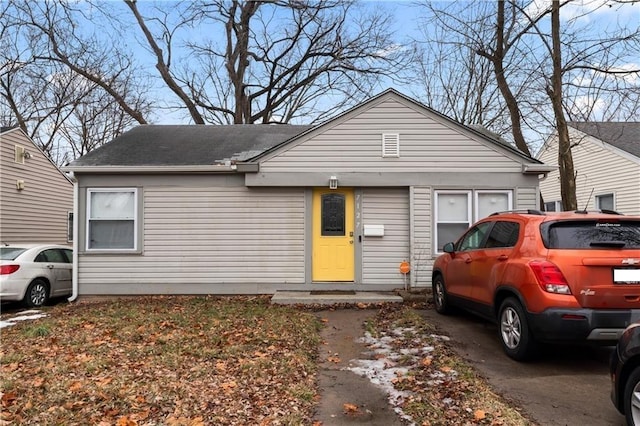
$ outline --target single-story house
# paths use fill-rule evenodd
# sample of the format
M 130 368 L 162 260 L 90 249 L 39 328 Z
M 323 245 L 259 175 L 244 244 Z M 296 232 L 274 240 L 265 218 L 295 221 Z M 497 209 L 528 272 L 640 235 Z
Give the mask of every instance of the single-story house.
M 24 131 L 17 127 L 0 127 L 0 239 L 2 244 L 33 243 L 70 244 L 73 238 L 71 231 L 72 216 L 74 199 L 72 182 L 33 141 Z
M 539 176 L 554 169 L 508 145 L 458 123 L 391 89 L 317 126 L 275 125 L 141 125 L 68 165 L 77 181 L 76 295 L 189 294 L 270 294 L 280 290 L 338 290 L 385 291 L 406 286 L 430 287 L 432 261 L 446 242 L 454 240 L 474 221 L 495 211 L 539 208 Z M 399 270 L 401 262 L 409 261 L 412 269 L 406 276 Z
M 640 122 L 569 122 L 569 133 L 576 180 L 576 192 L 578 208 L 588 210 L 614 210 L 626 215 L 640 215 Z M 551 211 L 558 211 L 562 210 L 559 171 L 554 170 L 541 180 L 540 186 L 546 210 Z M 537 155 L 538 159 L 549 164 L 558 164 L 558 136 L 554 133 L 547 139 Z

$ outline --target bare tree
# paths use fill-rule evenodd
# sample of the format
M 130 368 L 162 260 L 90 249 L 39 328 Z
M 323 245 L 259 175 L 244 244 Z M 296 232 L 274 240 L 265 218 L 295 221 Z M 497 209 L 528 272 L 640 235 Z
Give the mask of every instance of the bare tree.
M 82 39 L 79 34 L 85 11 L 74 9 L 74 4 L 67 2 L 24 2 L 12 0 L 6 3 L 2 17 L 3 29 L 0 76 L 0 93 L 3 99 L 1 116 L 3 125 L 18 125 L 55 161 L 61 164 L 73 158 L 80 152 L 75 146 L 96 146 L 108 141 L 135 122 L 146 123 L 144 116 L 149 110 L 149 104 L 143 95 L 145 89 L 136 76 L 136 69 L 128 57 L 112 52 L 107 44 L 94 34 Z M 91 142 L 77 139 L 70 140 L 69 135 L 82 133 L 82 126 L 92 127 L 93 123 L 82 121 L 87 109 L 101 112 L 92 119 L 99 121 L 108 110 L 109 121 L 120 126 L 112 132 L 95 133 Z
M 426 4 L 438 26 L 461 37 L 461 46 L 472 49 L 492 65 L 496 84 L 508 109 L 513 137 L 518 148 L 529 155 L 532 139 L 526 139 L 521 123 L 531 130 L 552 128 L 559 133 L 560 144 L 559 163 L 562 186 L 563 209 L 576 209 L 575 177 L 568 134 L 567 118 L 598 119 L 624 119 L 639 114 L 639 70 L 625 65 L 635 63 L 640 55 L 640 29 L 637 25 L 632 28 L 619 27 L 596 34 L 578 25 L 581 20 L 575 17 L 560 24 L 560 11 L 568 2 L 553 0 L 551 6 L 540 10 L 534 9 L 531 2 L 501 0 L 496 3 L 475 3 L 473 8 L 467 1 L 461 6 L 456 3 L 437 8 L 432 4 Z M 602 103 L 623 107 L 603 111 L 597 107 L 596 97 Z M 466 69 L 457 69 L 465 75 L 469 73 Z M 586 10 L 583 17 L 595 11 Z M 547 94 L 546 99 L 539 94 Z
M 155 7 L 155 17 L 143 18 L 134 1 L 126 1 L 157 60 L 156 66 L 167 85 L 181 100 L 195 123 L 203 122 L 203 115 L 212 123 L 259 123 L 288 122 L 301 117 L 317 121 L 338 109 L 352 104 L 370 94 L 383 77 L 394 78 L 400 75 L 403 65 L 411 61 L 411 51 L 402 51 L 393 41 L 389 30 L 390 19 L 380 13 L 354 10 L 359 6 L 355 1 L 324 0 L 315 2 L 215 0 L 208 2 L 187 3 L 186 7 L 172 6 L 173 10 L 180 9 L 180 17 L 170 26 L 167 12 Z M 173 66 L 178 32 L 189 28 L 205 28 L 223 36 L 222 40 L 216 37 L 185 41 L 187 52 L 181 67 Z M 335 108 L 318 107 L 319 103 L 330 96 Z M 155 36 L 148 22 L 156 26 Z

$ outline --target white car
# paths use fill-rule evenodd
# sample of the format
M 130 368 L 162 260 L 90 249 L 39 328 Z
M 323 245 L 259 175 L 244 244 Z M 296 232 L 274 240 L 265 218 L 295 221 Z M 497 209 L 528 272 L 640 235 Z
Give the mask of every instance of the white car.
M 16 244 L 0 246 L 0 301 L 21 301 L 29 307 L 38 307 L 43 305 L 51 298 L 72 294 L 72 273 L 73 251 L 70 247 L 59 245 L 52 245 Z

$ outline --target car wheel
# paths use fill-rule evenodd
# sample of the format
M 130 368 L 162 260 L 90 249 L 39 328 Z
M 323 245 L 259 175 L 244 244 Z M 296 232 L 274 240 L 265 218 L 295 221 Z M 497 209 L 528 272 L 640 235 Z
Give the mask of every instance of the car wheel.
M 451 312 L 451 309 L 449 305 L 444 279 L 441 275 L 437 275 L 433 278 L 432 287 L 433 299 L 436 311 L 441 314 L 446 314 Z
M 636 367 L 632 372 L 627 381 L 624 391 L 624 410 L 626 417 L 627 425 L 640 425 L 640 367 Z
M 531 358 L 536 353 L 536 343 L 530 332 L 524 311 L 520 303 L 514 298 L 511 297 L 504 300 L 500 307 L 499 318 L 499 331 L 503 348 L 506 354 L 513 359 L 521 361 Z
M 24 304 L 29 307 L 39 307 L 44 305 L 48 301 L 49 297 L 49 291 L 48 284 L 44 280 L 40 279 L 35 279 L 31 283 L 27 289 L 25 296 L 23 300 Z

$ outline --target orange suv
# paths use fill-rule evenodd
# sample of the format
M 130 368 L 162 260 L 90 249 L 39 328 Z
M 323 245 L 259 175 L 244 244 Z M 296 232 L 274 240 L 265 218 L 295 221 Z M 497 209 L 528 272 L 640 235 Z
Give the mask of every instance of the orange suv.
M 457 242 L 444 244 L 443 253 L 435 261 L 432 276 L 433 298 L 436 311 L 444 315 L 456 306 L 498 323 L 502 345 L 507 355 L 516 360 L 525 360 L 534 355 L 539 343 L 562 342 L 595 342 L 614 345 L 626 326 L 640 319 L 640 217 L 620 215 L 614 212 L 542 212 L 531 210 L 524 212 L 496 213 L 475 223 Z

